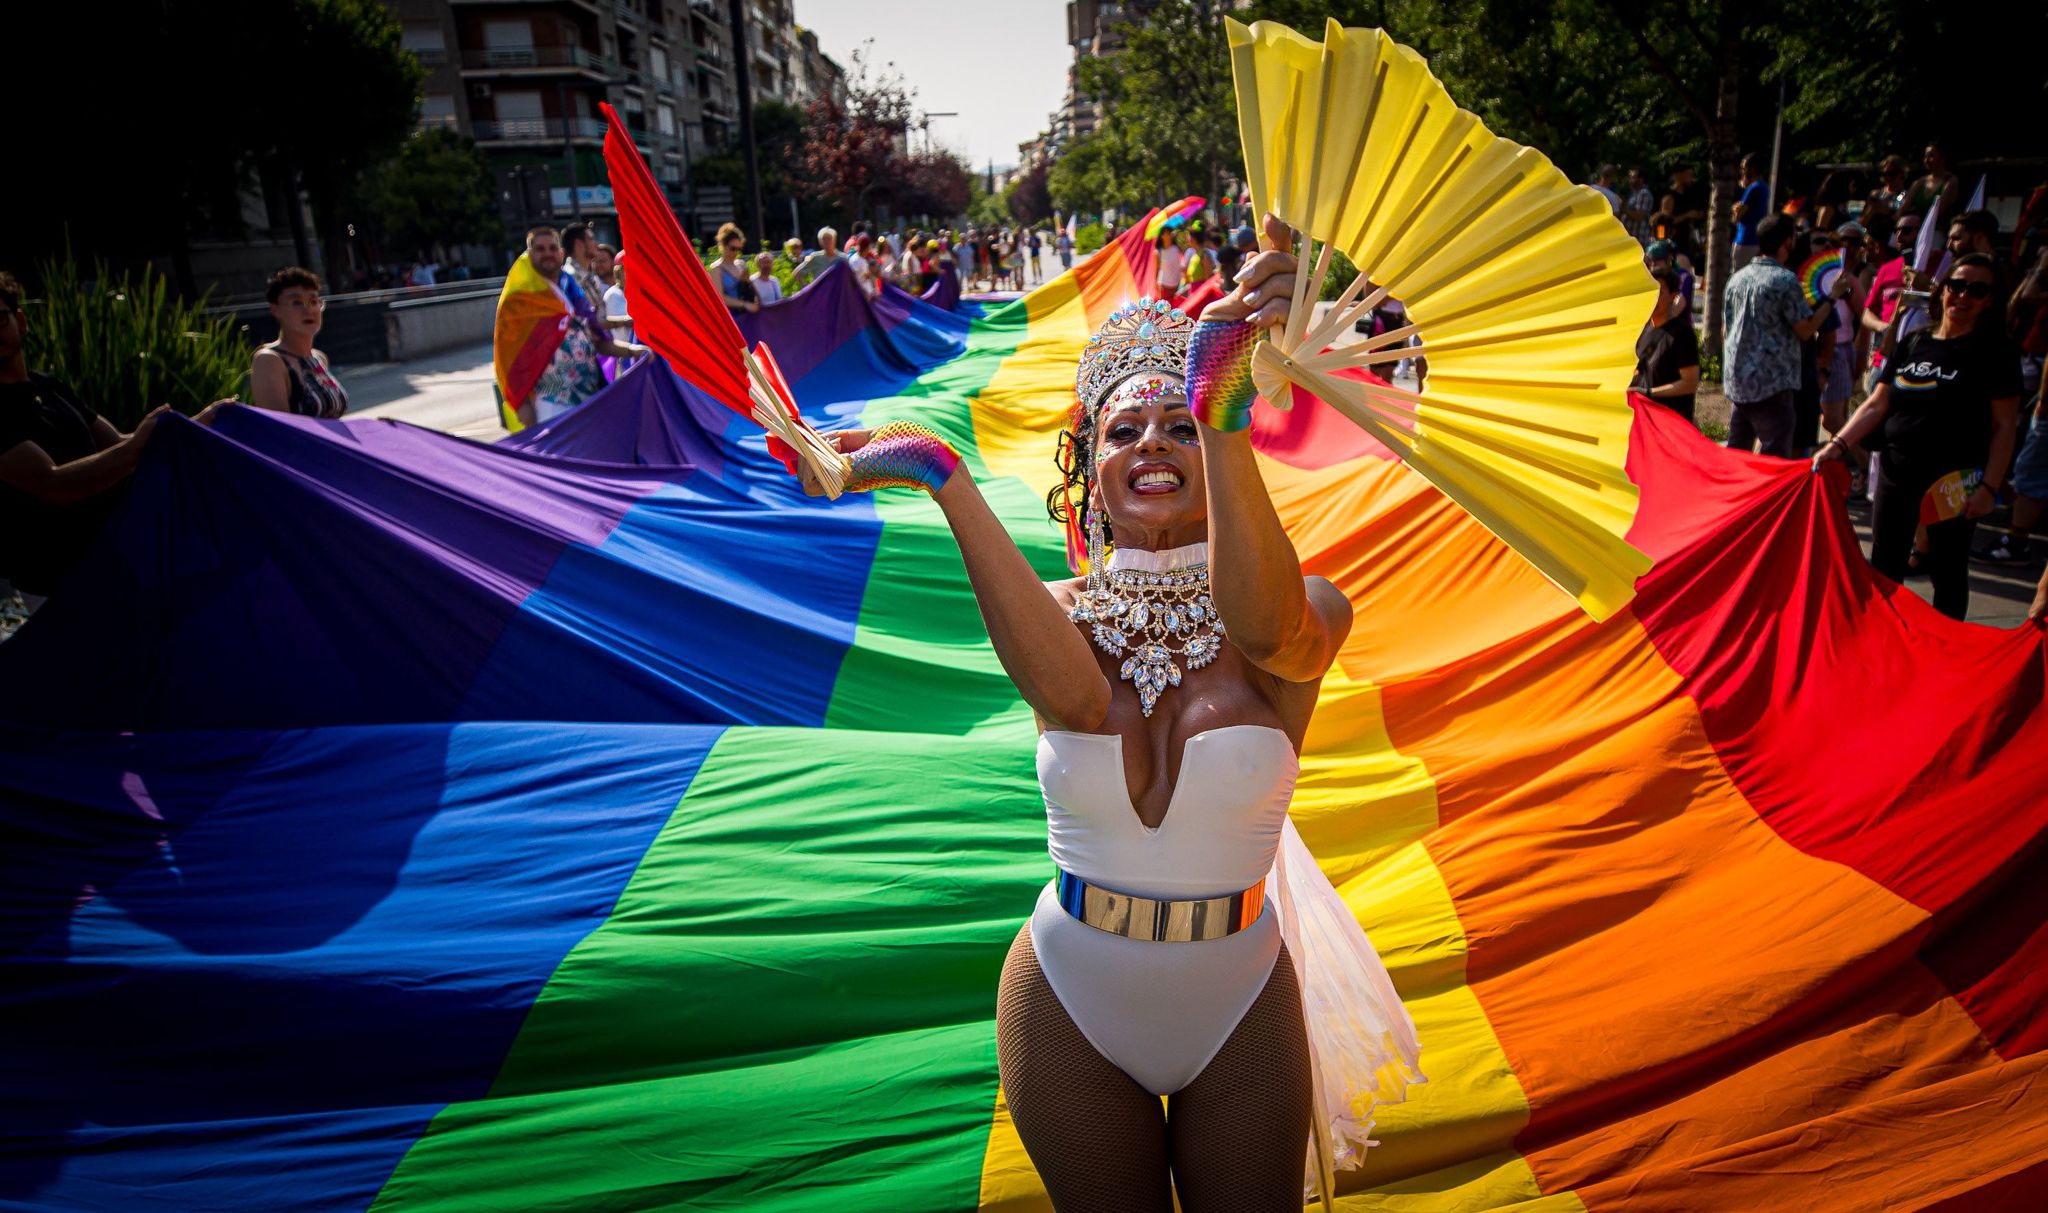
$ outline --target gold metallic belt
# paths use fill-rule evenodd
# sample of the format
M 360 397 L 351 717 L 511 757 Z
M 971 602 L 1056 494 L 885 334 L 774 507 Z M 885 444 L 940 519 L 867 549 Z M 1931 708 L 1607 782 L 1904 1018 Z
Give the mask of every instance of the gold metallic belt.
M 1251 925 L 1260 915 L 1264 899 L 1264 879 L 1242 892 L 1204 899 L 1172 900 L 1147 898 L 1112 891 L 1089 883 L 1061 868 L 1057 880 L 1057 896 L 1062 907 L 1074 918 L 1101 931 L 1130 938 L 1157 942 L 1214 940 L 1233 934 Z

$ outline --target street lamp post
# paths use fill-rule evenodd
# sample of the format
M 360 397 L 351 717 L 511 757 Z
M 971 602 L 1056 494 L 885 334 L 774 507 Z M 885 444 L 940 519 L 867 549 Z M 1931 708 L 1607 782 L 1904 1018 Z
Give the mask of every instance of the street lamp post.
M 942 111 L 940 112 L 923 112 L 918 125 L 924 135 L 926 143 L 924 149 L 927 155 L 931 152 L 931 138 L 929 132 L 930 120 L 934 118 L 953 117 L 959 116 L 958 112 Z

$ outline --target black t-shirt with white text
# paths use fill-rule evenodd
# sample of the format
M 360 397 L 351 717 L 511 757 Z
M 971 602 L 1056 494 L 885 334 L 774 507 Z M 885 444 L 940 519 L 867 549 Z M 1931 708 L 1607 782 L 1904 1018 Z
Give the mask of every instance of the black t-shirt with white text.
M 1886 365 L 1880 381 L 1889 387 L 1889 403 L 1883 434 L 1882 457 L 1887 471 L 1899 476 L 1936 478 L 1958 470 L 1983 468 L 1988 458 L 1993 425 L 1990 401 L 2019 396 L 2021 386 L 2018 349 L 2000 333 L 1981 330 L 1953 340 L 1935 337 L 1932 329 L 1923 329 L 1902 341 L 1896 356 Z

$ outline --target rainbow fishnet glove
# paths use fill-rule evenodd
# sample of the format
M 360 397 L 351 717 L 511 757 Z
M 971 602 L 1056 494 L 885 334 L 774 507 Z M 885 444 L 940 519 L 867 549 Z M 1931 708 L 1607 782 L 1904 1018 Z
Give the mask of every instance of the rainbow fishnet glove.
M 1186 386 L 1190 410 L 1201 423 L 1221 432 L 1232 432 L 1248 428 L 1256 396 L 1251 367 L 1252 353 L 1259 333 L 1251 323 L 1204 321 L 1196 325 L 1186 352 Z
M 913 488 L 936 494 L 960 464 L 960 456 L 946 440 L 930 428 L 914 422 L 895 421 L 874 430 L 867 444 L 849 456 L 850 465 L 845 491 L 865 492 L 887 487 Z

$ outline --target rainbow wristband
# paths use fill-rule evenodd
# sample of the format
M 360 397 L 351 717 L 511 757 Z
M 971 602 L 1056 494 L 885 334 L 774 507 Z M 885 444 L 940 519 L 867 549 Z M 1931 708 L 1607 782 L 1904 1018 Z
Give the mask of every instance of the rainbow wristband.
M 896 421 L 875 430 L 867 443 L 849 457 L 849 473 L 845 487 L 847 491 L 864 492 L 887 487 L 913 488 L 936 494 L 961 463 L 957 451 L 935 431 L 916 422 Z
M 1197 323 L 1186 352 L 1186 385 L 1190 410 L 1201 423 L 1224 433 L 1248 428 L 1256 395 L 1251 369 L 1251 357 L 1259 333 L 1251 323 L 1213 322 Z

